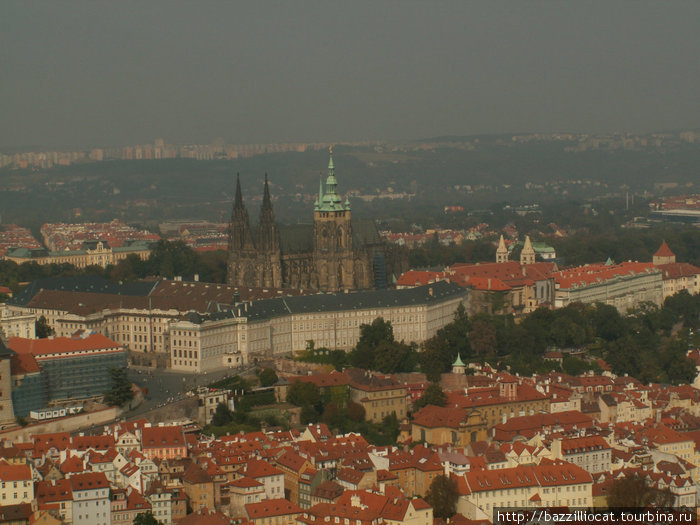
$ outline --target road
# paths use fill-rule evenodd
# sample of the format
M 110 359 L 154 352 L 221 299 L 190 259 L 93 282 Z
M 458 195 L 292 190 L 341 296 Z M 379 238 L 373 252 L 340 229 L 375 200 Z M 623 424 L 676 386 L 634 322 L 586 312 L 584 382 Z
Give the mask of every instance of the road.
M 227 377 L 248 373 L 253 367 L 230 369 L 224 369 L 213 372 L 199 374 L 185 373 L 162 369 L 156 369 L 145 367 L 130 366 L 128 376 L 131 381 L 141 387 L 147 389 L 145 400 L 140 406 L 123 415 L 127 418 L 133 418 L 139 414 L 181 399 L 185 397 L 187 392 Z

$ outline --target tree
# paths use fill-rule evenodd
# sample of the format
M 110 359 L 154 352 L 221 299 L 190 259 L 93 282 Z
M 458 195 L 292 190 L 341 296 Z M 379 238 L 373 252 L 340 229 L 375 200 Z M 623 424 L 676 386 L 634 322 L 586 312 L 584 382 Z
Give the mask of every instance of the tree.
M 212 426 L 224 426 L 233 421 L 233 415 L 232 413 L 225 403 L 219 403 L 216 409 L 211 422 Z
M 464 357 L 472 355 L 472 351 L 468 335 L 471 324 L 464 307 L 461 303 L 456 309 L 453 321 L 437 331 L 436 335 L 424 342 L 419 357 L 421 369 L 430 381 L 439 381 L 441 373 L 448 372 L 457 355 Z
M 261 371 L 258 375 L 259 381 L 260 379 L 261 386 L 266 387 L 274 385 L 278 381 L 278 377 L 274 369 L 266 368 Z
M 319 420 L 319 415 L 318 411 L 316 411 L 314 407 L 310 405 L 306 405 L 302 407 L 300 414 L 300 419 L 301 423 L 305 425 L 311 423 L 315 423 Z
M 439 518 L 446 520 L 454 515 L 458 497 L 458 492 L 456 484 L 450 477 L 443 475 L 438 475 L 432 482 L 426 495 L 425 499 L 433 508 L 433 514 L 435 518 Z
M 668 489 L 658 489 L 650 486 L 647 482 L 645 478 L 637 474 L 617 479 L 613 482 L 609 490 L 607 500 L 608 507 L 615 508 L 613 507 L 645 508 L 650 506 L 659 507 L 666 507 L 671 505 L 673 501 L 673 496 Z
M 415 364 L 415 350 L 410 346 L 402 342 L 392 341 L 394 342 L 385 341 L 380 342 L 375 351 L 375 368 L 384 373 L 411 372 Z
M 104 394 L 104 402 L 109 405 L 116 406 L 121 406 L 133 399 L 132 383 L 129 381 L 126 368 L 110 368 L 109 373 L 112 383 L 112 388 Z
M 665 300 L 664 307 L 674 313 L 677 317 L 681 317 L 684 321 L 684 325 L 690 328 L 694 328 L 698 326 L 698 321 L 700 318 L 700 296 L 696 295 L 691 295 L 685 289 L 669 297 Z
M 599 337 L 607 341 L 612 341 L 623 336 L 627 328 L 625 320 L 614 306 L 598 303 L 592 309 L 591 315 L 593 326 L 594 334 Z
M 153 275 L 171 278 L 177 275 L 181 276 L 183 275 L 190 276 L 197 272 L 199 265 L 199 261 L 198 254 L 182 241 L 172 241 L 160 240 L 152 250 L 147 263 L 148 271 Z
M 440 406 L 441 407 L 445 406 L 447 399 L 447 397 L 438 383 L 431 383 L 426 389 L 423 395 L 413 405 L 415 411 L 428 405 Z
M 495 355 L 497 346 L 497 334 L 496 329 L 493 323 L 486 319 L 480 318 L 472 321 L 471 328 L 469 332 L 469 339 L 471 346 L 478 355 L 485 356 L 491 356 Z
M 426 374 L 427 379 L 431 381 L 439 381 L 442 373 L 446 371 L 449 361 L 450 350 L 449 343 L 438 334 L 437 334 L 423 343 L 420 358 L 421 371 Z
M 35 324 L 36 338 L 46 338 L 50 336 L 55 334 L 54 330 L 48 323 L 45 317 L 41 315 Z
M 320 388 L 312 382 L 295 381 L 288 389 L 286 398 L 288 402 L 296 406 L 311 406 L 315 407 L 321 404 Z
M 577 376 L 582 374 L 591 368 L 587 363 L 578 358 L 566 355 L 563 360 L 563 368 L 564 372 L 568 374 L 573 376 Z
M 151 512 L 147 512 L 143 513 L 140 513 L 134 518 L 133 525 L 163 525 L 162 522 L 158 521 Z
M 364 408 L 361 404 L 351 401 L 349 401 L 345 409 L 345 414 L 348 419 L 355 422 L 359 422 L 364 421 L 366 413 Z
M 334 402 L 330 402 L 325 405 L 321 418 L 322 421 L 331 427 L 338 427 L 342 425 L 343 421 L 343 417 L 340 410 L 339 406 Z
M 350 360 L 353 366 L 368 370 L 372 370 L 376 368 L 375 359 L 375 353 L 381 342 L 394 343 L 393 327 L 390 322 L 386 321 L 381 317 L 377 317 L 371 324 L 362 324 L 360 327 L 360 337 L 356 346 L 351 353 Z
M 115 265 L 108 268 L 109 278 L 114 281 L 130 281 L 146 275 L 145 263 L 138 255 L 131 253 Z

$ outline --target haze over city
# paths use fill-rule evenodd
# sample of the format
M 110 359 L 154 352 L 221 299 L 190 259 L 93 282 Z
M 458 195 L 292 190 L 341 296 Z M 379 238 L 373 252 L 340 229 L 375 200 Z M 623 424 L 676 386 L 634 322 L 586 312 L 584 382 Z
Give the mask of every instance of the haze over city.
M 700 104 L 698 2 L 389 1 L 317 2 L 112 1 L 0 2 L 0 525 L 486 525 L 536 520 L 697 523 L 700 488 Z
M 692 2 L 583 2 L 554 4 L 546 2 L 464 2 L 435 5 L 427 2 L 257 2 L 251 3 L 187 2 L 170 0 L 141 3 L 83 2 L 4 2 L 0 19 L 0 98 L 3 108 L 0 145 L 5 151 L 32 148 L 101 147 L 140 143 L 162 136 L 175 143 L 206 143 L 218 137 L 233 143 L 298 141 L 403 140 L 445 135 L 529 131 L 642 131 L 698 128 L 700 77 L 698 66 L 700 4 Z

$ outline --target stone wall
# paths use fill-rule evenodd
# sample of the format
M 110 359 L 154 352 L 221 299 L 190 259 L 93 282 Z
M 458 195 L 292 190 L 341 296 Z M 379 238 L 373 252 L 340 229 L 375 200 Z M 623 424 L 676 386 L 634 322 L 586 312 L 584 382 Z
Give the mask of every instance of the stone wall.
M 105 424 L 111 422 L 121 415 L 122 411 L 119 407 L 112 407 L 93 412 L 83 413 L 73 416 L 69 416 L 53 420 L 29 425 L 6 431 L 0 432 L 0 440 L 18 441 L 29 441 L 31 435 L 47 433 L 66 432 L 73 432 L 95 426 L 100 426 Z

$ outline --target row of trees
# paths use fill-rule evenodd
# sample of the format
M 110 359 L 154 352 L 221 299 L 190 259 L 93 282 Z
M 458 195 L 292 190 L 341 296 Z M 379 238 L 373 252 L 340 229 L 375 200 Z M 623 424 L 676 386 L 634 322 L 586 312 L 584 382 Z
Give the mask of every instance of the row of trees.
M 544 353 L 550 348 L 588 348 L 594 356 L 604 358 L 618 375 L 627 373 L 645 382 L 691 382 L 695 374 L 694 364 L 685 356 L 688 345 L 689 330 L 697 328 L 700 311 L 700 296 L 691 296 L 685 291 L 667 299 L 662 308 L 646 303 L 623 317 L 613 306 L 600 304 L 586 305 L 577 303 L 558 310 L 538 309 L 517 324 L 509 317 L 479 314 L 469 319 L 461 308 L 456 312 L 454 321 L 423 344 L 421 359 L 422 369 L 431 380 L 437 380 L 440 373 L 448 371 L 458 354 L 463 358 L 510 366 L 512 371 L 524 374 L 541 373 L 560 368 L 555 363 L 541 359 Z M 564 360 L 563 371 L 574 375 L 597 368 L 597 362 L 568 357 Z
M 555 370 L 577 375 L 589 370 L 600 371 L 596 357 L 605 359 L 617 374 L 629 374 L 645 382 L 685 383 L 694 380 L 695 366 L 686 356 L 691 331 L 698 328 L 700 316 L 700 295 L 691 296 L 684 291 L 667 299 L 662 307 L 647 303 L 622 316 L 613 306 L 601 304 L 585 305 L 578 302 L 557 310 L 540 308 L 516 324 L 511 316 L 478 314 L 470 318 L 461 304 L 455 313 L 454 320 L 421 345 L 395 340 L 391 323 L 380 318 L 361 326 L 359 342 L 349 354 L 339 350 L 315 349 L 312 341 L 299 359 L 332 364 L 338 370 L 350 366 L 390 373 L 423 371 L 431 381 L 438 381 L 441 373 L 448 372 L 458 355 L 466 360 L 488 362 L 500 367 L 509 366 L 512 371 L 527 375 Z M 577 348 L 590 350 L 586 361 L 567 355 L 561 367 L 553 361 L 545 361 L 542 355 L 551 348 Z
M 408 344 L 395 340 L 392 324 L 379 317 L 370 324 L 362 324 L 360 328 L 360 335 L 357 345 L 349 353 L 342 350 L 331 350 L 324 347 L 316 348 L 313 341 L 308 341 L 306 350 L 297 356 L 297 360 L 329 364 L 339 371 L 348 366 L 352 366 L 369 370 L 376 370 L 386 373 L 410 372 L 415 370 L 419 362 L 418 346 L 414 343 Z
M 300 420 L 304 424 L 323 422 L 331 428 L 341 433 L 356 432 L 360 433 L 371 443 L 378 445 L 384 445 L 395 444 L 399 433 L 399 421 L 395 415 L 388 416 L 379 424 L 365 420 L 365 411 L 363 407 L 350 399 L 345 389 L 330 390 L 325 388 L 323 392 L 318 386 L 309 382 L 296 381 L 289 386 L 286 401 L 301 408 Z
M 15 292 L 21 290 L 21 284 L 41 278 L 83 275 L 100 275 L 113 281 L 129 281 L 151 276 L 170 278 L 177 276 L 191 276 L 198 274 L 202 281 L 221 283 L 225 282 L 227 253 L 223 250 L 199 253 L 193 250 L 182 242 L 161 240 L 154 246 L 148 259 L 144 261 L 134 254 L 128 256 L 117 264 L 103 268 L 99 266 L 90 266 L 80 270 L 69 263 L 40 265 L 35 262 L 29 262 L 21 264 L 6 260 L 0 261 L 0 284 L 9 287 Z

